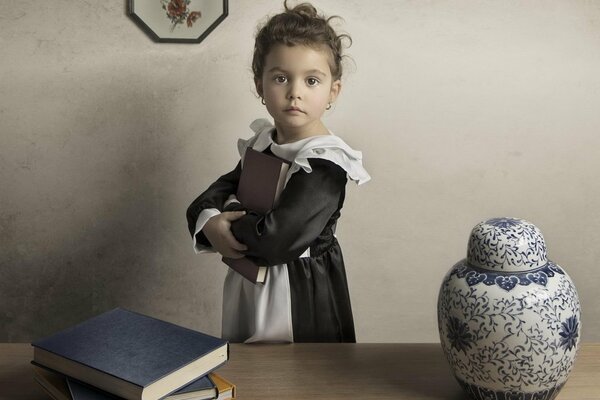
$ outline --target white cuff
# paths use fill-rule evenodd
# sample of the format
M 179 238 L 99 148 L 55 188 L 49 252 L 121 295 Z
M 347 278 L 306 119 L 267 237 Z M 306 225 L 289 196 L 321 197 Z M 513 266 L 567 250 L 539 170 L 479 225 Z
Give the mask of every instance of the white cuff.
M 226 208 L 229 204 L 236 202 L 234 203 L 240 203 L 240 202 L 235 195 L 234 196 L 233 194 L 229 196 L 228 200 L 224 203 L 224 207 L 222 208 Z
M 198 254 L 203 253 L 212 253 L 216 252 L 211 248 L 213 247 L 202 245 L 204 244 L 197 243 L 196 236 L 202 229 L 208 220 L 214 216 L 219 215 L 220 211 L 217 209 L 205 209 L 200 213 L 196 223 L 195 231 L 193 237 L 194 252 Z

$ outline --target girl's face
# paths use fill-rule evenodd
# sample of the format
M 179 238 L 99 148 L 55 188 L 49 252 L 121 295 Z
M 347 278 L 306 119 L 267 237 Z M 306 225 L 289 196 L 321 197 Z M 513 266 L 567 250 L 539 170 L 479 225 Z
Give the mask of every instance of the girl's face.
M 329 56 L 326 51 L 300 45 L 290 46 L 279 44 L 273 47 L 266 57 L 262 79 L 256 82 L 257 91 L 264 99 L 268 112 L 274 119 L 277 130 L 277 142 L 289 142 L 316 135 L 327 134 L 327 130 L 320 120 L 328 105 L 335 100 L 341 88 L 340 80 L 333 81 L 329 65 Z

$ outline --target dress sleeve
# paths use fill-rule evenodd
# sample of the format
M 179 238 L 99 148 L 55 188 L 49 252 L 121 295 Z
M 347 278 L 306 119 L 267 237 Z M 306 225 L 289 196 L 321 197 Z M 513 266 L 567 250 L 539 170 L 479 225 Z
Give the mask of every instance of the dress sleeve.
M 186 213 L 189 231 L 197 244 L 208 247 L 211 245 L 198 227 L 199 218 L 202 213 L 206 220 L 212 216 L 218 214 L 223 211 L 224 205 L 229 196 L 236 193 L 241 171 L 241 163 L 238 163 L 235 169 L 219 178 L 205 191 L 193 201 L 188 208 Z
M 347 180 L 345 171 L 333 162 L 321 159 L 309 159 L 312 169 L 310 173 L 303 170 L 298 171 L 291 176 L 285 188 L 282 192 L 277 206 L 266 214 L 262 215 L 251 211 L 243 217 L 233 222 L 231 226 L 231 231 L 238 240 L 246 245 L 249 249 L 244 253 L 250 257 L 259 260 L 267 265 L 275 265 L 285 263 L 298 258 L 320 234 L 333 214 L 337 211 L 345 193 L 345 185 Z

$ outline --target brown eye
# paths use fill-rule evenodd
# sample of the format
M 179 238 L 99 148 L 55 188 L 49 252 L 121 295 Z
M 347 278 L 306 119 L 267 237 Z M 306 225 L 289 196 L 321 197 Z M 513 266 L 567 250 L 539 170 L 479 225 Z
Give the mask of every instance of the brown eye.
M 309 86 L 315 86 L 319 84 L 320 83 L 318 79 L 313 77 L 311 77 L 306 80 L 308 81 L 306 81 Z
M 287 81 L 287 77 L 283 75 L 279 75 L 275 77 L 275 81 L 278 83 L 286 83 Z

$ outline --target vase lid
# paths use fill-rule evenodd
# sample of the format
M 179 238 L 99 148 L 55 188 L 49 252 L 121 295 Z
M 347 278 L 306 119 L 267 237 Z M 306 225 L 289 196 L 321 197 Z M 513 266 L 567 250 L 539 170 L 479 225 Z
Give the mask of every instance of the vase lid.
M 467 262 L 472 266 L 488 270 L 512 272 L 526 271 L 542 267 L 548 263 L 545 241 L 541 232 L 534 224 L 522 219 L 502 217 L 504 218 L 493 218 L 479 223 L 472 229 L 469 240 L 467 254 Z

